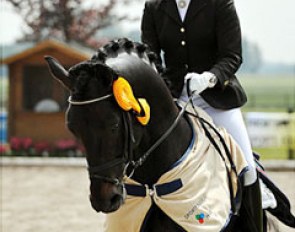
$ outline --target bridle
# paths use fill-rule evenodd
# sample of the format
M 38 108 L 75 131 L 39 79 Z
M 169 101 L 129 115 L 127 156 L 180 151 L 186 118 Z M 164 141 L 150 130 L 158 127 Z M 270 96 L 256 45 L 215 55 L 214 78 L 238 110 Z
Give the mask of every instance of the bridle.
M 124 137 L 125 137 L 124 146 L 124 153 L 123 157 L 115 159 L 105 164 L 97 166 L 88 166 L 88 170 L 90 178 L 97 179 L 117 185 L 121 184 L 119 178 L 115 178 L 103 176 L 98 174 L 107 169 L 123 164 L 125 165 L 123 170 L 123 177 L 131 178 L 138 167 L 142 166 L 147 159 L 151 154 L 170 134 L 177 125 L 179 121 L 183 115 L 189 103 L 189 100 L 178 114 L 174 121 L 171 125 L 142 156 L 138 160 L 134 160 L 133 151 L 133 145 L 135 141 L 131 120 L 129 112 L 123 111 L 123 119 L 125 132 Z M 103 101 L 113 97 L 113 94 L 108 94 L 94 99 L 82 101 L 76 101 L 72 99 L 72 96 L 69 97 L 68 102 L 72 105 L 81 106 Z M 132 170 L 128 172 L 129 168 Z
M 108 169 L 122 164 L 126 164 L 125 165 L 123 173 L 123 176 L 126 175 L 127 171 L 130 161 L 132 158 L 132 150 L 133 144 L 135 141 L 132 127 L 131 126 L 131 121 L 130 117 L 128 113 L 123 112 L 124 134 L 124 150 L 123 157 L 117 158 L 111 161 L 101 165 L 97 166 L 88 166 L 89 177 L 93 179 L 97 179 L 117 185 L 121 184 L 119 178 L 114 178 L 103 176 L 99 174 Z M 78 101 L 72 100 L 72 96 L 68 97 L 68 102 L 72 105 L 81 106 L 103 101 L 113 97 L 113 94 L 108 94 L 101 97 L 83 101 Z

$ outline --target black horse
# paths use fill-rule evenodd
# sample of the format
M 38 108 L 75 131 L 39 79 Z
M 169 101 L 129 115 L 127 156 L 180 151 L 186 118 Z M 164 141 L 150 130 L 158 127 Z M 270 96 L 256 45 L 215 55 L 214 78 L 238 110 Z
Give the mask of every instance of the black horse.
M 180 109 L 175 103 L 166 85 L 156 70 L 153 62 L 155 58 L 153 54 L 148 52 L 146 45 L 132 42 L 127 39 L 119 39 L 108 44 L 102 48 L 89 60 L 73 66 L 69 71 L 65 70 L 59 62 L 50 57 L 46 57 L 52 74 L 58 80 L 69 90 L 71 94 L 66 123 L 69 129 L 76 137 L 80 139 L 85 147 L 90 179 L 90 200 L 93 208 L 98 212 L 111 213 L 117 211 L 121 206 L 126 198 L 124 177 L 132 175 L 132 179 L 138 182 L 151 187 L 172 165 L 179 160 L 189 147 L 193 134 L 190 123 L 186 116 L 180 115 Z M 153 203 L 148 219 L 145 220 L 144 231 L 184 231 L 184 229 L 167 216 Z M 260 220 L 256 218 L 239 220 L 237 215 L 224 231 L 250 231 L 246 224 L 258 221 L 258 227 Z M 258 205 L 253 205 L 252 209 L 257 212 L 261 210 Z M 259 213 L 254 217 L 260 217 Z

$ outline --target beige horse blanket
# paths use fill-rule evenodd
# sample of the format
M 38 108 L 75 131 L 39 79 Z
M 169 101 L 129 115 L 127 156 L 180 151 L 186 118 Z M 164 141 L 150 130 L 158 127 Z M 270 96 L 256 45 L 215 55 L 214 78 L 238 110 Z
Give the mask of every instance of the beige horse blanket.
M 104 227 L 104 231 L 109 232 L 139 232 L 150 208 L 153 200 L 158 207 L 185 230 L 191 232 L 217 232 L 222 230 L 226 225 L 231 215 L 231 210 L 229 186 L 225 165 L 231 170 L 232 183 L 234 188 L 234 194 L 236 194 L 237 188 L 237 179 L 230 167 L 229 161 L 224 162 L 217 151 L 205 135 L 199 121 L 192 117 L 190 118 L 194 134 L 194 140 L 184 160 L 175 167 L 161 176 L 152 189 L 145 186 L 130 179 L 126 179 L 124 183 L 134 186 L 140 186 L 145 189 L 146 193 L 144 196 L 138 196 L 128 195 L 124 204 L 114 213 L 107 214 Z M 239 147 L 229 134 L 223 128 L 218 128 L 219 133 L 222 135 L 229 149 L 239 175 L 245 171 L 247 164 Z M 177 180 L 181 183 L 175 191 L 168 194 L 159 194 L 157 187 Z M 212 136 L 217 143 L 226 158 L 224 150 L 217 136 L 211 131 Z M 199 114 L 209 120 L 211 119 L 204 112 L 200 110 Z

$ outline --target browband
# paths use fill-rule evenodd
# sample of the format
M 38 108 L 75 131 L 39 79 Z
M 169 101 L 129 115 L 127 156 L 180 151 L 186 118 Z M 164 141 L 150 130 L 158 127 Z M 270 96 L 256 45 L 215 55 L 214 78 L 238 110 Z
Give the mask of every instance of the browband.
M 68 101 L 70 104 L 75 105 L 83 105 L 90 104 L 96 102 L 102 101 L 113 96 L 113 94 L 109 94 L 98 98 L 95 98 L 90 100 L 80 101 L 76 101 L 72 100 L 72 96 L 69 96 Z

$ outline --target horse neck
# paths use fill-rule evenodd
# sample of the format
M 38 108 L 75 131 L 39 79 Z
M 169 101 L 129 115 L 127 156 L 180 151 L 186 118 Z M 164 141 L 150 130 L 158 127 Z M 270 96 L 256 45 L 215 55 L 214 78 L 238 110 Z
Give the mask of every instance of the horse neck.
M 150 106 L 151 114 L 151 118 L 149 124 L 144 128 L 145 132 L 139 145 L 135 148 L 134 153 L 136 159 L 140 158 L 170 127 L 177 117 L 179 110 L 174 102 L 169 90 L 160 76 L 156 73 L 154 69 L 135 56 L 127 54 L 122 54 L 115 59 L 108 59 L 107 64 L 117 72 L 128 80 L 132 87 L 136 97 L 142 97 L 146 99 Z M 187 121 L 183 118 L 181 118 L 177 125 L 165 140 L 154 150 L 141 167 L 137 169 L 133 177 L 136 180 L 142 183 L 151 184 L 155 183 L 162 174 L 168 170 L 170 166 L 180 158 L 187 148 L 190 142 L 192 135 L 191 129 Z
M 157 181 L 162 174 L 169 170 L 169 169 L 184 153 L 188 147 L 192 137 L 192 132 L 188 122 L 183 116 L 177 124 L 177 125 L 167 137 L 151 154 L 142 167 L 137 170 L 134 177 L 142 183 L 153 185 Z M 162 86 L 156 85 L 154 91 L 145 94 L 151 106 L 151 119 L 150 123 L 146 128 L 146 132 L 136 153 L 141 155 L 155 143 L 171 126 L 175 121 L 176 117 L 178 116 L 179 110 L 172 98 L 166 86 Z

